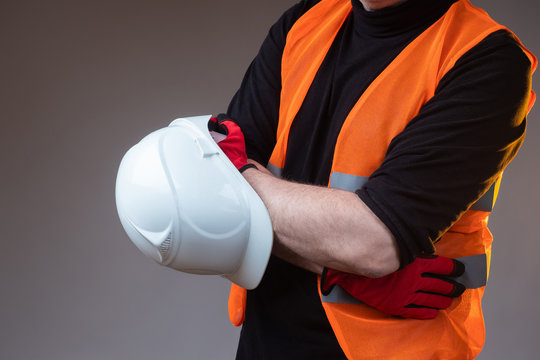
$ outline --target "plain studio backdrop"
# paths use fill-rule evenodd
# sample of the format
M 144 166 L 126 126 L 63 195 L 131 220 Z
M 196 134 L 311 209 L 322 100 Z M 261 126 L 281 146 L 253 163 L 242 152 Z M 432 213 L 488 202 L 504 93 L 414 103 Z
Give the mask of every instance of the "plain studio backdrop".
M 145 135 L 182 116 L 214 114 L 224 111 L 271 25 L 295 0 L 256 0 L 210 1 L 190 0 L 72 1 L 4 0 L 0 4 L 0 228 L 2 237 L 0 255 L 0 359 L 90 360 L 101 359 L 233 359 L 240 330 L 228 323 L 227 310 L 228 281 L 221 278 L 183 274 L 160 266 L 143 256 L 127 238 L 118 220 L 114 200 L 115 175 L 122 155 Z M 490 278 L 484 301 L 488 340 L 480 359 L 537 359 L 540 328 L 539 225 L 540 194 L 536 183 L 540 176 L 537 157 L 540 152 L 539 105 L 530 113 L 527 138 L 520 152 L 505 173 L 498 202 L 490 221 L 495 238 Z M 499 22 L 511 28 L 532 51 L 540 55 L 540 41 L 537 18 L 540 8 L 536 0 L 481 0 L 472 2 L 485 9 Z

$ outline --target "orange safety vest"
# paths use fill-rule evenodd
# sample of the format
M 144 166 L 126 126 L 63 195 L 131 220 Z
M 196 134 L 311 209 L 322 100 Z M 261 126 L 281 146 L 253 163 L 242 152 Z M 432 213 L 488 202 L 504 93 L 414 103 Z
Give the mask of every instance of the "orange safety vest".
M 434 320 L 421 320 L 397 318 L 383 313 L 356 300 L 338 286 L 327 296 L 320 295 L 325 312 L 342 349 L 349 359 L 472 359 L 482 350 L 485 334 L 481 302 L 489 270 L 492 236 L 487 226 L 488 218 L 497 195 L 501 173 L 493 186 L 434 244 L 437 254 L 459 259 L 466 264 L 466 273 L 458 280 L 468 288 L 447 310 L 441 310 Z M 419 112 L 422 107 L 434 94 L 439 82 L 464 54 L 493 32 L 506 28 L 496 23 L 482 10 L 471 5 L 468 0 L 459 0 L 439 19 L 409 44 L 368 87 L 346 118 L 337 140 L 330 177 L 329 187 L 352 191 L 357 190 L 382 163 L 390 143 Z M 282 60 L 282 84 L 277 141 L 268 165 L 269 170 L 279 176 L 285 162 L 290 127 L 324 58 L 340 28 L 352 9 L 350 0 L 322 0 L 298 19 L 288 33 Z M 240 325 L 243 321 L 247 291 L 233 284 L 229 299 L 229 315 L 233 324 Z M 537 61 L 533 54 L 522 46 L 535 70 Z M 534 102 L 535 95 L 531 90 L 529 101 L 529 111 Z

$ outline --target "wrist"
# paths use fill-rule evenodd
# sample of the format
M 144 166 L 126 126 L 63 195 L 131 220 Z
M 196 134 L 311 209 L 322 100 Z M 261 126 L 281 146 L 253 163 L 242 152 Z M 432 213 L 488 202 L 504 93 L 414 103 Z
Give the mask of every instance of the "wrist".
M 251 161 L 247 164 L 255 166 L 249 166 L 245 167 L 241 173 L 248 182 L 257 192 L 258 186 L 254 185 L 261 182 L 261 177 L 263 182 L 268 175 L 272 175 L 265 170 L 267 169 L 263 167 L 259 164 Z

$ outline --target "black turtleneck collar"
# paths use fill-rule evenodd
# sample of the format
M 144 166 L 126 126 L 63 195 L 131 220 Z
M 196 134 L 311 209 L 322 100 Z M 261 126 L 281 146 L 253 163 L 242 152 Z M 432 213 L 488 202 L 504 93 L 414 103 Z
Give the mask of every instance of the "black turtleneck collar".
M 398 36 L 404 33 L 409 33 L 419 29 L 424 29 L 428 27 L 443 15 L 456 0 L 407 0 L 404 2 L 396 5 L 373 11 L 367 11 L 359 0 L 351 0 L 353 7 L 354 22 L 355 30 L 364 35 L 381 38 L 385 38 Z

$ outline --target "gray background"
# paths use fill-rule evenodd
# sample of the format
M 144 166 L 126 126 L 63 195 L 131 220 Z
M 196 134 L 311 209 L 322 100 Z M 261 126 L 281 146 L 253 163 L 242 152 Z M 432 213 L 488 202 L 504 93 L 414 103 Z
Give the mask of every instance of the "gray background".
M 176 117 L 223 112 L 271 24 L 294 2 L 290 0 L 180 1 L 70 1 L 0 1 L 0 217 L 2 238 L 0 252 L 0 359 L 233 359 L 239 331 L 228 323 L 226 308 L 228 282 L 220 278 L 189 275 L 158 266 L 138 252 L 126 237 L 117 218 L 114 201 L 114 184 L 117 167 L 124 152 L 146 134 L 166 125 Z M 491 220 L 495 241 L 490 281 L 484 301 L 488 337 L 481 359 L 537 359 L 540 325 L 538 259 L 540 248 L 538 231 L 540 194 L 536 182 L 540 175 L 537 156 L 540 152 L 538 108 L 531 112 L 526 143 L 504 177 L 498 203 Z M 482 0 L 473 2 L 487 10 L 497 20 L 513 29 L 530 49 L 540 55 L 537 16 L 540 7 L 536 1 Z

